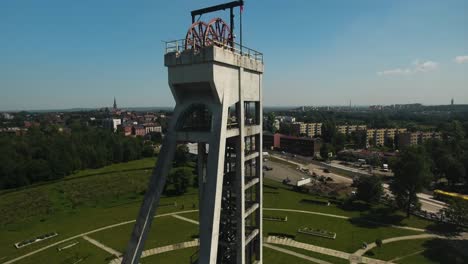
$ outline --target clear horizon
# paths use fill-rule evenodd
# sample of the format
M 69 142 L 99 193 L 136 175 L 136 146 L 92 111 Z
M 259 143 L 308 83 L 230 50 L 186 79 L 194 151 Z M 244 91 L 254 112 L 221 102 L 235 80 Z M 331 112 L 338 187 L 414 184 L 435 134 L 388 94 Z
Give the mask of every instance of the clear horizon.
M 453 97 L 456 104 L 468 104 L 468 2 L 456 0 L 444 1 L 380 1 L 360 0 L 351 2 L 333 1 L 296 1 L 288 3 L 279 1 L 256 1 L 246 0 L 243 16 L 243 45 L 264 52 L 265 64 L 264 87 L 264 104 L 273 107 L 328 105 L 348 105 L 350 99 L 353 105 L 383 105 L 417 103 L 428 105 L 446 105 Z M 93 2 L 48 0 L 39 2 L 31 1 L 5 1 L 0 3 L 0 56 L 3 62 L 0 66 L 0 111 L 38 110 L 106 107 L 116 95 L 119 105 L 164 105 L 171 108 L 174 102 L 167 83 L 167 71 L 163 64 L 163 45 L 161 41 L 182 38 L 190 24 L 190 11 L 225 1 L 215 0 L 191 1 L 179 0 L 162 5 L 158 2 L 144 1 L 136 3 L 108 1 Z M 224 19 L 226 13 L 219 13 Z M 210 15 L 201 19 L 208 20 Z

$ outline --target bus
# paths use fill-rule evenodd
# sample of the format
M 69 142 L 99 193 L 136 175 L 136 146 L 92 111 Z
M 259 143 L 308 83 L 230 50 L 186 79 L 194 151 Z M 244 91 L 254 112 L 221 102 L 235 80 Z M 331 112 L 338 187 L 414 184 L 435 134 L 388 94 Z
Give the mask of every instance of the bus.
M 433 193 L 435 198 L 440 200 L 445 201 L 456 198 L 458 199 L 462 199 L 463 200 L 468 201 L 468 195 L 458 194 L 460 193 L 448 192 L 436 189 Z

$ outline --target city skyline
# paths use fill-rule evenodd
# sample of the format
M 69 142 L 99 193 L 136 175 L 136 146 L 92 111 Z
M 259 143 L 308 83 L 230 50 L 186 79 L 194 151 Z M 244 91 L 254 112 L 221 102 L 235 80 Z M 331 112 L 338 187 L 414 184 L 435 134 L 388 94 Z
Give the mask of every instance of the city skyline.
M 265 70 L 264 85 L 265 106 L 347 105 L 350 99 L 354 105 L 381 105 L 416 103 L 429 105 L 450 103 L 452 97 L 457 104 L 468 104 L 468 35 L 466 31 L 468 3 L 464 1 L 439 2 L 435 1 L 390 1 L 386 2 L 360 1 L 345 3 L 337 1 L 319 2 L 297 1 L 285 4 L 281 2 L 246 1 L 243 15 L 244 31 L 244 45 L 264 53 L 268 66 Z M 103 1 L 99 3 L 48 1 L 39 3 L 29 2 L 0 2 L 0 32 L 6 41 L 0 42 L 0 56 L 3 62 L 0 66 L 0 85 L 2 92 L 0 111 L 88 108 L 111 106 L 110 102 L 115 95 L 121 107 L 172 107 L 174 103 L 165 79 L 166 71 L 163 67 L 163 40 L 183 38 L 190 23 L 188 10 L 219 3 L 219 1 L 210 0 L 197 2 L 179 1 L 162 6 L 157 2 L 146 1 L 136 4 Z

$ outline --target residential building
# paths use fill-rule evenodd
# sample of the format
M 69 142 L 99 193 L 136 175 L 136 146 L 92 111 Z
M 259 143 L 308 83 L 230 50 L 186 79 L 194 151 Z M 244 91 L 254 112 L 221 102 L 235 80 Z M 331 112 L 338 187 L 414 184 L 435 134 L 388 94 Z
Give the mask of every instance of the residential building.
M 144 126 L 140 125 L 134 125 L 132 128 L 132 135 L 137 136 L 144 136 L 146 134 L 146 130 Z
M 115 131 L 116 133 L 118 126 L 122 124 L 121 119 L 109 118 L 103 120 L 103 127 L 106 128 L 113 129 L 114 133 Z
M 394 141 L 395 143 L 395 138 L 398 134 L 406 132 L 406 128 L 383 128 L 379 129 L 367 129 L 366 131 L 368 148 L 371 145 L 379 146 L 383 146 L 384 145 L 386 140 L 390 139 Z
M 426 141 L 430 139 L 441 139 L 441 134 L 437 132 L 404 132 L 398 134 L 398 144 L 399 148 L 401 148 L 409 146 L 422 144 Z
M 292 124 L 293 132 L 295 135 L 299 136 L 316 137 L 322 135 L 321 131 L 322 123 L 312 123 L 296 122 Z
M 275 134 L 267 133 L 263 133 L 263 140 L 264 148 L 269 149 L 275 149 L 284 151 L 305 156 L 314 156 L 319 155 L 322 143 L 321 139 L 317 138 L 301 137 L 290 136 L 277 133 Z
M 367 128 L 367 126 L 365 125 L 340 125 L 336 126 L 338 132 L 339 132 L 346 135 L 349 134 L 353 133 L 351 132 L 366 130 Z
M 146 132 L 144 133 L 147 134 L 148 134 L 152 132 L 156 132 L 161 133 L 162 131 L 162 127 L 160 125 L 153 123 L 147 123 L 143 124 L 144 127 Z
M 296 118 L 291 116 L 277 116 L 276 119 L 277 119 L 281 122 L 280 123 L 286 122 L 284 123 L 294 123 L 296 122 Z

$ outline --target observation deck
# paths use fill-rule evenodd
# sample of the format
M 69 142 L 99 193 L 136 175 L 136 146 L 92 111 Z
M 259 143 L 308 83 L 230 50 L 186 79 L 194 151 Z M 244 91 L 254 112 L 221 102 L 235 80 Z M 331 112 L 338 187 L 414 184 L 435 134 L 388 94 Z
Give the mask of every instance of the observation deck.
M 255 50 L 248 48 L 237 43 L 226 44 L 215 41 L 213 41 L 212 45 L 200 47 L 196 49 L 186 49 L 186 39 L 182 39 L 165 42 L 165 49 L 164 64 L 168 67 L 180 65 L 200 64 L 210 62 L 214 62 L 232 65 L 256 72 L 263 73 L 264 68 L 263 61 L 263 54 Z

